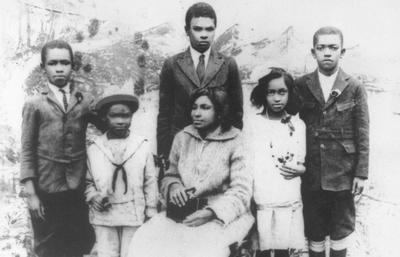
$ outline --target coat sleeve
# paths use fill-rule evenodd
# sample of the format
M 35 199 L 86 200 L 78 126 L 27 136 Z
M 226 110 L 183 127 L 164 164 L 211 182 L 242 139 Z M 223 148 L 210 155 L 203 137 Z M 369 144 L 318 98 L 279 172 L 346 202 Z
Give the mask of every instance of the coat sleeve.
M 159 112 L 157 120 L 157 143 L 158 155 L 162 155 L 166 158 L 169 154 L 170 150 L 173 139 L 171 132 L 172 121 L 174 106 L 174 98 L 173 75 L 172 64 L 169 58 L 164 63 L 161 72 L 160 76 L 159 99 Z
M 144 172 L 144 184 L 143 188 L 145 199 L 145 213 L 146 217 L 151 217 L 157 214 L 158 191 L 158 177 L 157 170 L 155 166 L 154 159 L 153 155 L 149 148 L 148 153 L 146 160 L 146 164 Z
M 86 95 L 84 96 L 88 98 L 89 106 L 89 111 L 87 115 L 87 121 L 92 124 L 99 130 L 103 133 L 105 132 L 107 128 L 105 127 L 107 126 L 103 120 L 101 118 L 99 114 L 95 108 L 96 101 L 95 100 L 92 96 L 86 94 Z
M 369 156 L 369 114 L 367 102 L 367 94 L 365 89 L 361 84 L 357 88 L 355 96 L 356 100 L 355 112 L 354 114 L 355 122 L 354 126 L 356 130 L 355 136 L 355 140 L 357 148 L 357 165 L 355 171 L 355 176 L 362 178 L 368 178 Z
M 228 188 L 221 197 L 208 206 L 225 225 L 229 224 L 241 215 L 249 211 L 250 201 L 253 191 L 253 178 L 249 169 L 245 155 L 245 146 L 243 138 L 241 136 L 237 139 L 238 143 L 230 157 L 230 183 Z
M 236 61 L 232 58 L 230 58 L 229 64 L 228 79 L 227 84 L 228 82 L 228 88 L 227 92 L 231 111 L 230 115 L 232 120 L 232 125 L 237 128 L 242 129 L 243 127 L 243 95 L 241 81 L 238 67 Z
M 173 143 L 169 157 L 170 164 L 168 170 L 166 171 L 161 183 L 161 192 L 163 196 L 163 198 L 167 200 L 169 188 L 172 184 L 177 183 L 183 184 L 178 170 L 178 164 L 180 156 L 180 149 L 182 145 L 182 141 L 181 137 L 183 132 L 179 132 L 175 137 Z
M 21 139 L 21 156 L 20 181 L 24 182 L 28 179 L 33 179 L 37 177 L 37 152 L 39 132 L 39 112 L 37 109 L 33 100 L 28 100 L 25 104 L 23 108 L 22 116 Z
M 89 146 L 88 152 L 87 164 L 87 168 L 85 184 L 86 185 L 85 192 L 85 197 L 87 202 L 90 202 L 92 198 L 99 194 L 99 193 L 96 188 L 94 180 L 92 173 L 90 158 L 91 154 L 89 152 L 91 150 Z

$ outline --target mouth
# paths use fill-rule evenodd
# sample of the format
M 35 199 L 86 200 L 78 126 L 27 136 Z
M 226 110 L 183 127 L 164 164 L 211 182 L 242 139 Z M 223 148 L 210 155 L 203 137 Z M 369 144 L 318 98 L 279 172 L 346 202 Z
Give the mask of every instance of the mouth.
M 54 79 L 66 79 L 66 76 L 62 75 L 56 75 L 58 76 L 53 76 Z
M 272 107 L 275 108 L 281 108 L 285 106 L 282 104 L 273 104 Z
M 202 123 L 202 121 L 200 120 L 194 120 L 193 123 L 195 125 L 201 125 Z
M 198 45 L 203 46 L 207 46 L 211 43 L 204 41 L 202 41 L 198 43 Z

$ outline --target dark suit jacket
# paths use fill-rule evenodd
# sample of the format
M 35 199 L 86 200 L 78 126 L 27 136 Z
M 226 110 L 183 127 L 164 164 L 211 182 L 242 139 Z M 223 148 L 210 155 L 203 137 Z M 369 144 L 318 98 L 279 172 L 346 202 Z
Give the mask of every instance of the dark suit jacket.
M 359 82 L 348 75 L 340 69 L 332 90 L 336 92 L 331 94 L 326 103 L 319 82 L 317 71 L 306 75 L 295 81 L 296 88 L 300 95 L 301 103 L 300 116 L 306 124 L 307 130 L 307 141 L 306 172 L 303 177 L 303 186 L 305 189 L 316 190 L 321 188 L 325 190 L 336 191 L 351 189 L 353 177 L 368 178 L 369 140 L 369 118 L 367 102 L 367 95 L 363 85 Z
M 230 107 L 230 116 L 235 127 L 242 129 L 243 105 L 243 99 L 241 83 L 238 68 L 234 59 L 223 55 L 211 49 L 209 60 L 206 69 L 205 77 L 201 85 L 197 76 L 191 56 L 189 48 L 184 52 L 180 53 L 167 59 L 164 63 L 160 76 L 159 107 L 159 111 L 157 123 L 157 134 L 158 154 L 168 157 L 174 136 L 179 131 L 191 123 L 191 117 L 190 115 L 191 107 L 189 102 L 191 93 L 196 89 L 205 87 L 209 88 L 213 87 L 217 87 L 226 91 L 228 95 Z
M 21 152 L 21 170 L 20 177 L 21 181 L 28 179 L 36 179 L 40 191 L 50 193 L 64 191 L 71 189 L 84 189 L 84 181 L 86 173 L 86 130 L 88 122 L 97 123 L 95 117 L 91 111 L 91 107 L 94 101 L 93 97 L 85 93 L 81 92 L 75 87 L 73 82 L 71 82 L 72 91 L 69 105 L 66 113 L 47 84 L 40 94 L 32 97 L 25 103 L 23 110 L 22 133 L 21 143 L 22 147 Z

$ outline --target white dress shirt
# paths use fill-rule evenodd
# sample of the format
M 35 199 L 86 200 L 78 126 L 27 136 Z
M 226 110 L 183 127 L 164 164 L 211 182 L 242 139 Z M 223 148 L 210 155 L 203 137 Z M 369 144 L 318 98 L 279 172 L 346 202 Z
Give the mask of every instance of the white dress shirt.
M 197 68 L 197 66 L 199 62 L 199 58 L 201 54 L 204 54 L 205 58 L 204 57 L 205 69 L 207 66 L 210 54 L 210 51 L 211 47 L 206 51 L 203 53 L 201 53 L 197 51 L 191 46 L 190 47 L 190 51 L 191 55 L 194 65 L 195 71 Z
M 63 94 L 60 90 L 60 88 L 50 83 L 48 83 L 48 85 L 50 89 L 54 94 L 57 100 L 60 104 L 60 105 L 64 110 L 63 98 Z M 61 88 L 62 89 L 66 92 L 67 103 L 71 102 L 70 101 L 71 94 L 70 91 L 70 84 L 68 83 L 67 85 Z M 65 109 L 64 111 L 66 111 Z
M 323 93 L 325 101 L 327 101 L 331 92 L 338 73 L 338 70 L 333 74 L 331 76 L 327 76 L 323 74 L 318 70 L 318 76 L 319 80 Z

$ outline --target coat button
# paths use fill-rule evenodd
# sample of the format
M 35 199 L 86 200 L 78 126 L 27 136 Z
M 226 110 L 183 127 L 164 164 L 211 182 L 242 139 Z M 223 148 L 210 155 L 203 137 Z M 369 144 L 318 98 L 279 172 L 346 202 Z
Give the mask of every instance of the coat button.
M 326 115 L 328 113 L 325 111 L 323 111 L 323 115 Z
M 325 145 L 324 144 L 320 144 L 320 148 L 323 149 L 325 149 Z
M 316 136 L 314 137 L 316 137 L 320 136 L 319 135 L 318 131 L 317 133 L 316 131 L 314 135 Z

